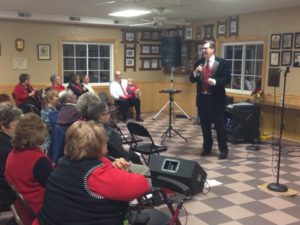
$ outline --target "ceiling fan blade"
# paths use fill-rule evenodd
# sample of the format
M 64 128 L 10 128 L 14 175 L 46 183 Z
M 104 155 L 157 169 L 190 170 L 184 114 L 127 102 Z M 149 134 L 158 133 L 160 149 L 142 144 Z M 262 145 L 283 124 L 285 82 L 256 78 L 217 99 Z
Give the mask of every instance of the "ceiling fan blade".
M 118 2 L 117 0 L 113 0 L 112 1 L 102 2 L 96 3 L 94 4 L 100 6 L 103 5 L 114 4 Z
M 130 25 L 130 27 L 143 26 L 149 25 L 153 25 L 154 24 L 153 20 L 152 22 L 143 23 L 135 24 Z
M 164 20 L 163 22 L 164 24 L 173 25 L 187 26 L 192 25 L 190 24 L 192 23 L 181 20 Z

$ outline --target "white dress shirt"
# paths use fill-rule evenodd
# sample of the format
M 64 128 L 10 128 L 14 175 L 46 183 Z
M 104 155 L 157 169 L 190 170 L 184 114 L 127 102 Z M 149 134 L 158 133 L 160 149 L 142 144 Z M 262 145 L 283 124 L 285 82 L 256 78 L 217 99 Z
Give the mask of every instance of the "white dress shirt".
M 115 99 L 119 99 L 121 95 L 122 96 L 123 96 L 127 94 L 126 92 L 127 82 L 128 82 L 127 79 L 123 79 L 121 80 L 121 84 L 120 86 L 120 83 L 119 82 L 114 80 L 110 85 L 110 92 L 111 96 Z M 123 90 L 122 90 L 121 85 L 123 88 Z

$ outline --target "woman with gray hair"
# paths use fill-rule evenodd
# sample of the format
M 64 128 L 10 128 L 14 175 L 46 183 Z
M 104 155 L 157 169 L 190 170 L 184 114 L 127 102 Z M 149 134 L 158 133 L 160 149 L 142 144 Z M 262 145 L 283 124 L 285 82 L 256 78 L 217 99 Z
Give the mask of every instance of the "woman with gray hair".
M 17 123 L 22 114 L 22 111 L 11 104 L 5 103 L 1 103 L 0 106 L 0 212 L 3 211 L 9 210 L 9 206 L 13 203 L 15 199 L 15 195 L 9 186 L 5 179 L 4 174 L 6 162 L 8 155 L 12 148 L 11 138 L 14 136 Z
M 101 99 L 98 95 L 89 92 L 80 96 L 77 102 L 77 107 L 84 119 L 96 121 L 98 124 L 103 126 L 105 131 L 108 138 L 107 147 L 108 151 L 107 155 L 114 158 L 118 160 L 119 158 L 124 159 L 131 162 L 128 169 L 129 169 L 134 173 L 139 173 L 144 175 L 149 176 L 150 174 L 149 168 L 143 165 L 138 164 L 142 164 L 140 158 L 136 153 L 132 152 L 128 152 L 123 148 L 122 143 L 122 138 L 120 134 L 113 128 L 109 125 L 110 117 L 110 113 L 108 105 L 103 101 Z

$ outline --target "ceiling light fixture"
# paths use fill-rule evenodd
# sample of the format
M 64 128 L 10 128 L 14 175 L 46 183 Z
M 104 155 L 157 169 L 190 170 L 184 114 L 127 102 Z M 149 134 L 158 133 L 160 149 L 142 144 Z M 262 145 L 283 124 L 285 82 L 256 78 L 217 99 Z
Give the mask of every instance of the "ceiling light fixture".
M 135 10 L 131 9 L 129 10 L 124 10 L 108 14 L 109 16 L 124 17 L 130 18 L 131 17 L 135 17 L 148 14 L 152 12 L 151 11 L 143 10 Z

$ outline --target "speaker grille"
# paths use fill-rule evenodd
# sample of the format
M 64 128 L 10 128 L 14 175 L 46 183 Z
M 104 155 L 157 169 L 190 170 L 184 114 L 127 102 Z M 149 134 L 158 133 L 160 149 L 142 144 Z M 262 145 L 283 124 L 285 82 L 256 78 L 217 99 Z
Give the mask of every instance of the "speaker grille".
M 181 37 L 163 37 L 162 40 L 162 66 L 165 67 L 176 67 L 181 66 Z

